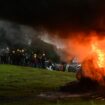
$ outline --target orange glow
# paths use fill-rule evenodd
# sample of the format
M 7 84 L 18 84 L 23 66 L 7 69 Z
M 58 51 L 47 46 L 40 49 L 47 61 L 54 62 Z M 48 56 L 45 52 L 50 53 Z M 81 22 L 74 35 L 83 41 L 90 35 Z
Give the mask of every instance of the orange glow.
M 93 43 L 95 44 L 92 44 L 92 49 L 95 54 L 96 54 L 96 59 L 97 57 L 96 62 L 99 68 L 105 68 L 105 52 L 103 51 L 101 51 L 103 50 L 99 48 L 97 43 Z
M 103 84 L 105 85 L 105 35 L 102 35 L 98 33 L 92 32 L 90 33 L 85 35 L 84 33 L 75 33 L 74 36 L 72 35 L 73 36 L 65 40 L 64 41 L 66 48 L 65 46 L 64 50 L 66 53 L 67 54 L 66 59 L 70 59 L 74 57 L 74 56 L 78 58 L 79 62 L 81 62 L 82 66 L 82 75 L 85 77 L 92 78 L 90 79 L 98 81 L 100 84 L 104 85 Z

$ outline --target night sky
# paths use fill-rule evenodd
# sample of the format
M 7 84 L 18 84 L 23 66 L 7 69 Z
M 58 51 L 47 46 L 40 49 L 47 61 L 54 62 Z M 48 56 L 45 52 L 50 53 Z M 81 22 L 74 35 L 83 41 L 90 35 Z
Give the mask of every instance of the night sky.
M 102 32 L 104 32 L 105 30 L 105 0 L 18 0 L 10 1 L 12 0 L 5 1 L 7 0 L 3 0 L 1 1 L 0 2 L 0 15 L 1 19 L 4 19 L 17 22 L 17 23 L 29 25 L 35 27 L 39 27 L 37 28 L 43 27 L 50 32 L 68 33 L 71 32 L 85 32 L 87 33 L 91 31 Z

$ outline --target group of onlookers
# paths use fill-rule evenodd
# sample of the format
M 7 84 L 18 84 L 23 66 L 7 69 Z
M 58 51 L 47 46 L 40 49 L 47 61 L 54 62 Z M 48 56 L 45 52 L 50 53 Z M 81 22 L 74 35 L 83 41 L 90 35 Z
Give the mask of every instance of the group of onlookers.
M 75 59 L 74 57 L 73 60 L 69 63 L 68 64 L 63 62 L 61 63 L 54 63 L 51 59 L 47 58 L 46 54 L 44 53 L 41 54 L 33 52 L 30 53 L 24 50 L 25 49 L 21 49 L 9 50 L 7 49 L 3 51 L 0 53 L 0 64 L 10 64 L 24 66 L 29 66 L 38 68 L 42 68 L 50 70 L 54 70 L 65 71 L 74 71 L 78 70 L 81 66 L 81 64 L 78 64 L 78 63 Z
M 47 59 L 45 53 L 41 54 L 37 54 L 33 52 L 30 53 L 25 51 L 24 49 L 18 49 L 14 50 L 10 50 L 12 51 L 9 50 L 7 53 L 4 49 L 4 51 L 1 52 L 3 53 L 0 53 L 0 63 L 3 64 L 9 64 L 18 65 L 25 66 L 40 67 L 45 68 L 45 62 Z

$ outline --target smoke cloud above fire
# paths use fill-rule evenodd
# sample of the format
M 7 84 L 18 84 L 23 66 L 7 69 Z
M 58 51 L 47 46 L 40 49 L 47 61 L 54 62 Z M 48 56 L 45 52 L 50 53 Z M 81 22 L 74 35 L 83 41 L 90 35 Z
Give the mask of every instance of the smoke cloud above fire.
M 45 30 L 52 39 L 50 39 L 54 42 L 55 39 L 59 40 L 64 44 L 65 48 L 65 52 L 67 56 L 71 55 L 76 56 L 80 54 L 75 54 L 75 52 L 77 52 L 79 53 L 82 48 L 85 49 L 81 52 L 89 52 L 87 51 L 88 47 L 87 44 L 91 43 L 92 39 L 90 37 L 96 36 L 98 39 L 99 40 L 103 39 L 103 38 L 105 35 L 105 13 L 104 15 L 105 7 L 105 0 L 49 0 L 32 0 L 34 1 L 27 0 L 15 1 L 11 1 L 5 2 L 5 0 L 0 2 L 1 6 L 0 7 L 0 18 L 3 19 L 4 19 L 17 22 L 17 23 L 29 25 L 35 28 L 35 30 L 37 30 L 41 32 Z M 78 50 L 78 52 L 77 49 L 74 45 L 79 45 Z M 69 51 L 68 52 L 68 47 L 71 50 Z M 83 46 L 85 45 L 86 47 Z M 81 58 L 82 59 L 85 57 Z
M 80 42 L 84 42 L 85 44 L 89 41 L 91 41 L 90 36 L 95 36 L 91 34 L 93 33 L 97 33 L 95 35 L 100 39 L 102 39 L 105 35 L 105 13 L 104 15 L 105 7 L 105 0 L 49 0 L 32 0 L 34 1 L 27 0 L 15 1 L 11 1 L 5 2 L 5 0 L 3 1 L 1 1 L 0 12 L 1 10 L 0 17 L 1 19 L 5 19 L 19 23 L 29 25 L 35 28 L 35 30 L 38 30 L 39 32 L 46 31 L 51 38 L 49 39 L 52 40 L 54 42 L 55 39 L 59 40 L 67 46 L 69 44 L 65 43 L 68 41 L 70 44 L 71 39 L 76 40 Z M 68 51 L 65 52 L 68 53 Z

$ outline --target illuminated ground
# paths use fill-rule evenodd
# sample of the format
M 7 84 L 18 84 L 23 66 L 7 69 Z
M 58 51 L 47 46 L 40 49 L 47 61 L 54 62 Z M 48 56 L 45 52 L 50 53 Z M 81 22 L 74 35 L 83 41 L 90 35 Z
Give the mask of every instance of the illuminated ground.
M 105 100 L 103 98 L 101 99 L 98 98 L 93 100 L 91 99 L 81 98 L 83 97 L 62 98 L 56 97 L 58 98 L 42 98 L 38 96 L 41 95 L 43 96 L 43 93 L 47 93 L 51 92 L 54 93 L 53 96 L 57 92 L 60 86 L 62 86 L 67 83 L 75 80 L 75 75 L 74 73 L 60 72 L 54 71 L 54 72 L 46 70 L 30 68 L 31 67 L 20 67 L 8 65 L 0 65 L 0 105 L 103 105 L 105 104 Z

